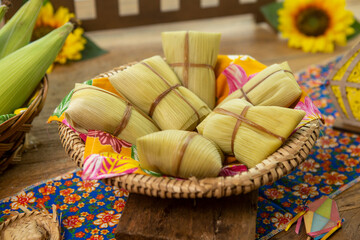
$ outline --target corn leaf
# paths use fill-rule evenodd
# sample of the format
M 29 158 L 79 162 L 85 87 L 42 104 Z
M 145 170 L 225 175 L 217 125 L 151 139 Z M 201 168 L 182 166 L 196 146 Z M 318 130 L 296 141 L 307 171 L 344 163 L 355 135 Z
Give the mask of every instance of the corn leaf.
M 0 60 L 0 115 L 11 113 L 17 108 L 21 107 L 32 94 L 45 74 L 48 67 L 52 64 L 63 45 L 68 35 L 73 30 L 73 26 L 71 23 L 67 23 L 59 28 L 54 30 L 42 38 L 27 45 Z
M 26 45 L 30 42 L 31 37 L 34 26 L 35 26 L 36 20 L 41 8 L 43 0 L 30 0 L 19 9 L 15 14 L 0 30 L 0 59 L 8 55 L 18 49 Z
M 0 22 L 1 22 L 4 16 L 8 9 L 9 8 L 5 5 L 0 5 Z

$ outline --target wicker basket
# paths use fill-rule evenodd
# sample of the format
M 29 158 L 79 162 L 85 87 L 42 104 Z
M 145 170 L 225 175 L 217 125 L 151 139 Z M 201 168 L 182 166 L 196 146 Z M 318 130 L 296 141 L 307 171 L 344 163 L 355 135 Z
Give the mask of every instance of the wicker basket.
M 34 118 L 39 114 L 43 107 L 47 95 L 48 89 L 48 80 L 46 74 L 36 91 L 40 89 L 40 91 L 36 98 L 34 99 L 26 111 L 13 117 L 9 119 L 5 122 L 0 125 L 0 173 L 5 170 L 12 160 L 18 156 L 22 149 L 26 133 L 29 132 L 32 126 L 31 124 Z
M 46 210 L 42 211 L 38 210 L 31 210 L 31 211 L 26 208 L 22 208 L 24 212 L 22 213 L 15 212 L 4 222 L 0 224 L 0 239 L 8 240 L 25 239 L 39 239 L 60 240 L 62 239 L 60 226 L 58 217 L 56 211 L 56 207 L 57 206 L 53 205 L 53 213 L 50 213 Z
M 274 182 L 290 172 L 306 159 L 310 151 L 314 145 L 319 135 L 320 121 L 314 120 L 297 130 L 278 150 L 256 166 L 247 171 L 235 176 L 211 178 L 207 178 L 199 180 L 195 178 L 183 180 L 165 177 L 156 177 L 137 174 L 132 174 L 105 179 L 103 180 L 106 184 L 120 187 L 134 193 L 144 194 L 150 196 L 165 198 L 219 198 L 234 195 L 244 194 L 259 188 L 260 186 Z M 70 157 L 79 167 L 83 167 L 83 159 L 85 144 L 75 132 L 63 123 L 59 123 L 59 133 L 61 141 L 66 151 Z M 111 76 L 120 71 L 133 64 L 131 64 L 117 68 L 109 72 L 102 74 L 96 77 L 106 77 Z

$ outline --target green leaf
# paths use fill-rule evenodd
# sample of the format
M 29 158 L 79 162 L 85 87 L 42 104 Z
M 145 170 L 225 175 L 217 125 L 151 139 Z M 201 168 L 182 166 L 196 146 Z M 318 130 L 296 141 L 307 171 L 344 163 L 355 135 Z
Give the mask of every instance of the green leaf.
M 159 177 L 164 176 L 160 173 L 159 173 L 149 170 L 142 168 L 141 169 L 141 170 L 148 174 L 156 177 Z
M 261 11 L 268 23 L 276 30 L 278 30 L 279 21 L 278 20 L 278 10 L 282 8 L 283 8 L 283 2 L 275 2 L 263 6 L 261 7 Z
M 54 111 L 53 114 L 54 115 L 60 118 L 63 112 L 68 108 L 70 101 L 71 98 L 73 93 L 73 90 L 71 90 L 71 92 L 65 97 Z
M 360 32 L 360 23 L 355 19 L 354 23 L 350 26 L 356 31 L 353 33 L 354 34 L 348 36 L 347 39 L 348 41 L 352 39 L 357 36 Z
M 0 115 L 0 124 L 4 123 L 4 122 L 13 117 L 17 115 L 15 114 L 7 114 L 3 115 Z
M 109 51 L 104 50 L 99 47 L 89 38 L 85 35 L 83 35 L 87 42 L 85 45 L 85 49 L 81 52 L 82 56 L 82 59 L 79 61 L 83 60 L 90 59 L 104 54 L 108 52 Z
M 137 161 L 139 161 L 138 156 L 136 145 L 132 145 L 131 148 L 131 158 Z

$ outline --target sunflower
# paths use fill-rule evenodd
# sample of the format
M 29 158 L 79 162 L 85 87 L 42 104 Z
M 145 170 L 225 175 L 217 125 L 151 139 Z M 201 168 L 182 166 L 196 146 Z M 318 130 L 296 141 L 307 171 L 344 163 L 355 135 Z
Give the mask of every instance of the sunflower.
M 354 21 L 353 13 L 345 9 L 345 0 L 300 0 L 296 1 L 292 0 L 284 0 L 284 7 L 278 11 L 279 19 L 279 30 L 282 34 L 283 37 L 289 39 L 288 44 L 291 47 L 300 48 L 306 52 L 332 52 L 334 49 L 334 44 L 345 45 L 347 41 L 347 36 L 353 34 L 354 30 L 351 26 Z
M 55 29 L 60 27 L 70 20 L 70 19 L 75 17 L 74 13 L 70 13 L 68 9 L 64 7 L 59 7 L 55 13 L 51 2 L 47 2 L 41 9 L 35 25 L 35 27 L 32 36 L 32 41 L 36 40 L 44 36 L 48 33 Z M 61 50 L 57 56 L 54 62 L 47 71 L 51 73 L 54 63 L 65 64 L 69 60 L 80 60 L 82 57 L 81 51 L 85 49 L 86 40 L 83 36 L 84 30 L 78 26 L 73 32 L 69 34 Z

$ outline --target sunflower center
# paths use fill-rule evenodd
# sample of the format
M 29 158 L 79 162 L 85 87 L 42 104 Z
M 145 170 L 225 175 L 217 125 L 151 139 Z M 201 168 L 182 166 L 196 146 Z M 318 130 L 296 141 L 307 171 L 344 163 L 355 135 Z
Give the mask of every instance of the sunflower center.
M 296 25 L 299 31 L 304 34 L 308 36 L 319 36 L 324 34 L 328 28 L 330 21 L 329 17 L 326 12 L 320 9 L 313 7 L 311 7 L 304 10 L 299 13 L 298 14 L 296 18 Z
M 31 39 L 31 41 L 34 41 L 41 38 L 49 33 L 53 30 L 54 30 L 54 28 L 49 26 L 38 26 L 40 27 L 36 27 L 33 32 Z

